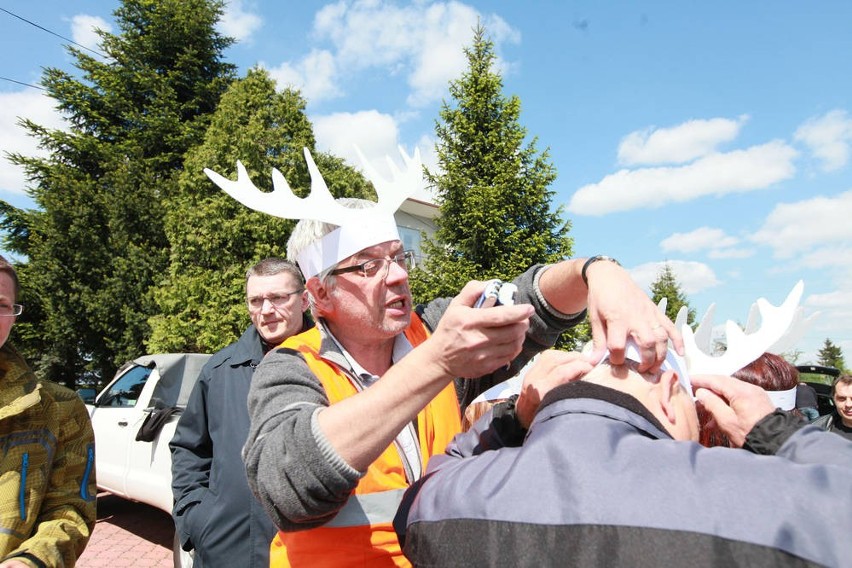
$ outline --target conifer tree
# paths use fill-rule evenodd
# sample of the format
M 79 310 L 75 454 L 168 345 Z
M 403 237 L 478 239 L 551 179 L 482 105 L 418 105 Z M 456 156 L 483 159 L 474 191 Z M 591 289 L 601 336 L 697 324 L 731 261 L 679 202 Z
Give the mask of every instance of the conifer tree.
M 554 192 L 549 189 L 557 175 L 546 151 L 538 152 L 535 137 L 527 142 L 527 130 L 519 124 L 521 105 L 518 96 L 504 97 L 502 78 L 495 69 L 493 43 L 485 37 L 485 29 L 480 25 L 475 28 L 472 46 L 465 49 L 469 67 L 460 79 L 451 82 L 449 90 L 453 102 L 443 102 L 436 128 L 439 171 L 426 173 L 427 180 L 434 189 L 440 213 L 434 238 L 424 243 L 425 270 L 416 270 L 411 281 L 416 300 L 423 301 L 438 296 L 455 295 L 468 280 L 496 278 L 509 280 L 534 264 L 558 261 L 571 255 L 572 241 L 568 234 L 571 225 L 561 217 L 561 209 L 551 209 Z
M 67 118 L 69 131 L 48 130 L 28 120 L 22 123 L 49 153 L 47 159 L 13 155 L 13 161 L 23 166 L 30 184 L 28 191 L 38 208 L 21 212 L 4 203 L 3 227 L 17 237 L 6 243 L 28 259 L 22 283 L 27 296 L 29 320 L 23 321 L 17 337 L 25 354 L 40 376 L 71 385 L 86 370 L 108 380 L 121 362 L 141 355 L 149 333 L 148 320 L 155 308 L 150 291 L 166 269 L 169 251 L 163 221 L 186 150 L 199 143 L 222 93 L 234 77 L 234 65 L 222 62 L 222 52 L 233 41 L 220 35 L 214 27 L 222 12 L 221 0 L 123 0 L 114 15 L 120 31 L 117 35 L 101 32 L 100 50 L 108 56 L 102 60 L 69 46 L 78 74 L 47 68 L 41 82 Z
M 687 322 L 690 323 L 694 322 L 696 318 L 695 310 L 690 307 L 688 300 L 679 283 L 670 265 L 667 262 L 660 271 L 657 278 L 651 285 L 651 296 L 654 303 L 658 304 L 662 298 L 666 298 L 667 302 L 665 311 L 668 318 L 674 322 L 681 307 L 686 306 L 688 310 L 687 313 Z
M 828 338 L 826 338 L 823 346 L 818 352 L 818 360 L 820 365 L 824 366 L 837 368 L 842 372 L 846 371 L 845 363 L 841 348 L 835 344 Z
M 155 291 L 158 313 L 151 319 L 152 333 L 148 346 L 150 352 L 213 352 L 236 340 L 249 323 L 245 300 L 245 272 L 249 267 L 267 256 L 286 256 L 286 244 L 295 222 L 274 217 L 247 208 L 218 188 L 203 172 L 204 167 L 236 180 L 236 161 L 241 160 L 255 186 L 265 191 L 272 190 L 272 168 L 278 169 L 296 194 L 306 196 L 311 184 L 302 148 L 310 150 L 332 194 L 338 197 L 363 197 L 375 199 L 371 186 L 360 174 L 331 155 L 315 152 L 313 128 L 305 113 L 305 101 L 298 91 L 287 89 L 277 93 L 274 82 L 263 69 L 251 69 L 245 78 L 234 83 L 224 95 L 206 133 L 204 143 L 188 152 L 178 185 L 178 195 L 166 216 L 166 229 L 171 253 L 167 277 Z

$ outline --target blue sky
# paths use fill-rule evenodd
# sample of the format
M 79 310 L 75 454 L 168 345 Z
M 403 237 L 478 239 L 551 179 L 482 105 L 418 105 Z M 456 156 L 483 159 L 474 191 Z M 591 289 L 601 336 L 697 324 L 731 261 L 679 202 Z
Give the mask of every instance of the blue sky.
M 418 146 L 427 164 L 434 163 L 434 124 L 449 82 L 466 68 L 462 47 L 470 44 L 471 30 L 479 18 L 495 44 L 506 95 L 518 95 L 522 104 L 521 121 L 541 149 L 547 148 L 559 174 L 553 188 L 572 225 L 576 256 L 606 254 L 618 258 L 645 287 L 668 261 L 700 317 L 715 302 L 717 324 L 729 318 L 745 324 L 750 306 L 759 296 L 779 305 L 798 280 L 805 280 L 804 313 L 810 325 L 797 346 L 800 362 L 812 361 L 826 337 L 842 347 L 848 364 L 852 363 L 852 78 L 848 61 L 852 48 L 852 3 L 837 0 L 813 4 L 798 2 L 622 2 L 518 1 L 433 2 L 345 1 L 334 3 L 231 0 L 220 29 L 239 40 L 225 55 L 243 73 L 254 64 L 263 66 L 283 85 L 297 85 L 305 94 L 319 145 L 353 161 L 355 143 L 373 160 Z M 44 66 L 70 67 L 62 39 L 0 11 L 1 77 L 35 85 Z M 117 33 L 111 14 L 119 2 L 102 0 L 41 0 L 38 4 L 5 2 L 1 7 L 66 38 L 96 49 L 93 24 Z M 0 82 L 0 151 L 38 152 L 15 124 L 18 115 L 58 128 L 62 123 L 38 90 L 4 80 Z M 22 173 L 6 163 L 0 170 L 0 197 L 19 206 L 30 206 Z

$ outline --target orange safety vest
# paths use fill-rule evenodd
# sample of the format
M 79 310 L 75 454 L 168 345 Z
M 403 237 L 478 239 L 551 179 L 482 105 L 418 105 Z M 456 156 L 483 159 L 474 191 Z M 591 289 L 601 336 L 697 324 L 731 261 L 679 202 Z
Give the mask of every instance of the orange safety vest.
M 312 568 L 350 566 L 378 567 L 389 566 L 411 566 L 402 553 L 392 522 L 403 494 L 408 485 L 402 459 L 392 442 L 378 459 L 371 464 L 344 506 L 332 520 L 321 527 L 304 531 L 290 532 L 279 531 L 273 539 L 270 549 L 270 566 L 275 568 L 295 566 Z M 417 415 L 418 434 L 423 472 L 430 456 L 443 452 L 452 438 L 461 431 L 460 410 L 452 381 Z M 318 328 L 287 339 L 281 347 L 299 350 L 312 371 L 322 383 L 331 405 L 356 394 L 357 390 L 348 377 L 335 365 L 321 358 L 319 351 L 321 337 Z M 415 347 L 425 341 L 430 334 L 416 313 L 412 313 L 412 321 L 404 333 L 409 342 Z

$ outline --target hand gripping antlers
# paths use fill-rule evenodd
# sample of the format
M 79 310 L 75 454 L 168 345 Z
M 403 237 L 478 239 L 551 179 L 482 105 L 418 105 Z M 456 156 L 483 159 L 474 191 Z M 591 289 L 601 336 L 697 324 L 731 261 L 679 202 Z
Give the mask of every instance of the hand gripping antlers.
M 714 357 L 704 352 L 695 340 L 700 331 L 693 332 L 688 325 L 682 326 L 686 362 L 689 374 L 718 374 L 729 375 L 747 365 L 775 346 L 785 343 L 785 338 L 797 333 L 802 321 L 801 311 L 798 307 L 803 291 L 804 284 L 800 280 L 793 288 L 782 305 L 778 307 L 772 305 L 764 298 L 759 298 L 754 305 L 760 316 L 760 327 L 751 333 L 746 333 L 734 322 L 729 320 L 726 324 L 727 349 L 723 356 Z M 756 314 L 751 314 L 750 319 L 749 330 L 756 326 Z M 699 327 L 705 326 L 707 315 Z
M 264 192 L 255 187 L 241 162 L 237 161 L 238 176 L 236 181 L 232 181 L 207 168 L 203 170 L 212 181 L 237 201 L 250 208 L 274 216 L 289 219 L 310 219 L 340 226 L 363 220 L 366 211 L 362 209 L 353 209 L 345 207 L 336 201 L 330 192 L 309 151 L 306 147 L 304 153 L 311 179 L 311 193 L 305 198 L 297 197 L 280 171 L 272 168 L 273 192 Z M 356 151 L 362 162 L 366 177 L 372 182 L 378 196 L 378 202 L 370 213 L 386 213 L 392 215 L 403 202 L 422 186 L 422 170 L 419 149 L 415 149 L 414 156 L 410 158 L 400 146 L 400 152 L 407 167 L 403 172 L 388 158 L 392 176 L 390 181 L 383 179 L 367 161 L 356 146 Z

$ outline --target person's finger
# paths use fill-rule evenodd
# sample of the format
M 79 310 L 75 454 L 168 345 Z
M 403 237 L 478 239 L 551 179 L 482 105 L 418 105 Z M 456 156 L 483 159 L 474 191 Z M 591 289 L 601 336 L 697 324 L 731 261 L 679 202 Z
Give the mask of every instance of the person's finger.
M 718 424 L 728 423 L 735 418 L 735 414 L 726 401 L 711 390 L 702 387 L 697 389 L 695 393 L 696 398 L 704 407 Z
M 730 401 L 735 395 L 736 385 L 732 382 L 736 380 L 723 375 L 711 375 L 697 374 L 689 376 L 697 397 L 697 390 L 700 388 L 706 389 L 725 399 Z
M 628 330 L 626 325 L 620 320 L 608 321 L 606 325 L 606 337 L 605 342 L 606 346 L 609 351 L 609 357 L 611 362 L 615 365 L 623 365 L 625 358 L 625 348 L 627 340 Z
M 473 307 L 476 301 L 485 289 L 487 283 L 483 281 L 473 280 L 467 283 L 462 289 L 451 301 L 451 305 L 461 305 L 469 307 Z

